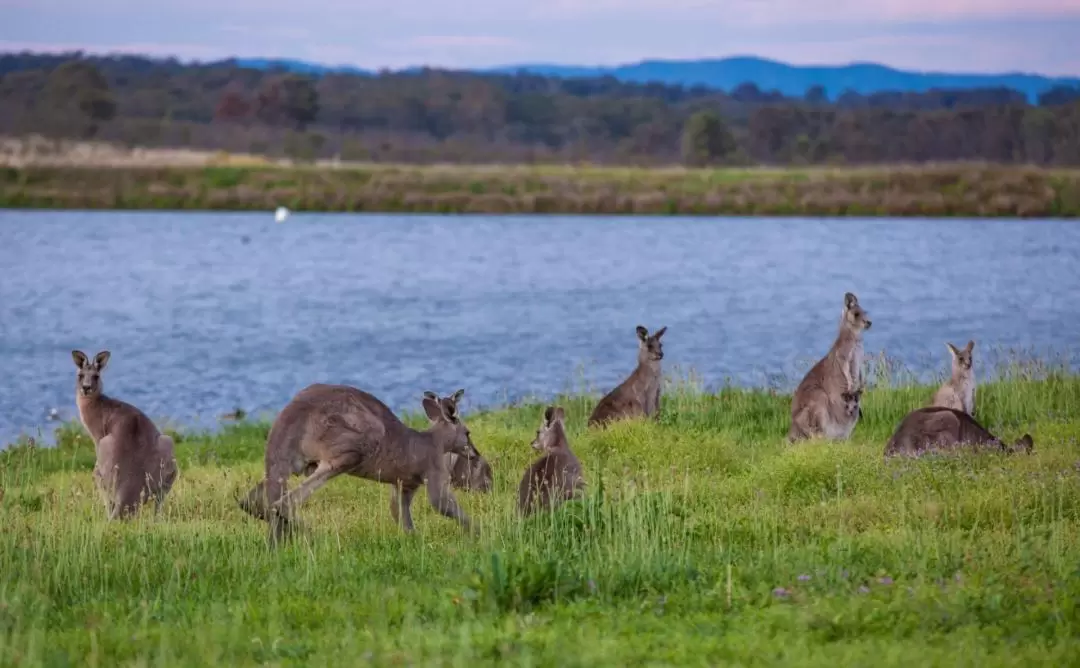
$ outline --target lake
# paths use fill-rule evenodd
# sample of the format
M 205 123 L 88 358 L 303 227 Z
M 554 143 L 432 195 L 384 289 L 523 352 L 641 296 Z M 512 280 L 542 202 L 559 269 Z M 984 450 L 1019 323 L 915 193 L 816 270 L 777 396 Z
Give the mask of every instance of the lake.
M 113 352 L 104 380 L 106 392 L 183 426 L 211 426 L 228 410 L 277 411 L 300 389 L 313 382 L 349 383 L 373 393 L 397 411 L 419 409 L 423 390 L 445 394 L 466 388 L 465 410 L 574 389 L 607 390 L 634 368 L 637 326 L 666 327 L 664 370 L 683 375 L 691 368 L 710 388 L 725 383 L 792 388 L 810 363 L 825 354 L 835 335 L 845 290 L 855 292 L 875 323 L 864 339 L 868 355 L 884 351 L 919 374 L 943 374 L 949 368 L 945 340 L 961 345 L 975 338 L 977 371 L 1017 349 L 1036 357 L 1059 356 L 1075 366 L 1080 335 L 1080 226 L 1068 221 L 465 216 L 297 214 L 277 225 L 271 213 L 112 212 L 0 210 L 0 350 L 6 363 L 0 390 L 0 444 L 56 426 L 46 418 L 54 407 L 62 420 L 75 418 L 73 349 Z

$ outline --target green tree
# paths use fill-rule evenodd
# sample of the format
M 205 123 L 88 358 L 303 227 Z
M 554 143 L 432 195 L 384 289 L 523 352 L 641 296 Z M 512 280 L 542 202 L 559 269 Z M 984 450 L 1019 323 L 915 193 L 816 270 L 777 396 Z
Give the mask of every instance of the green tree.
M 46 86 L 46 97 L 56 121 L 63 126 L 78 127 L 84 136 L 94 136 L 100 123 L 110 121 L 116 115 L 116 104 L 108 83 L 105 78 L 93 63 L 82 60 L 72 60 L 61 64 L 49 74 Z
M 723 160 L 735 150 L 736 146 L 734 138 L 730 130 L 718 114 L 708 110 L 695 113 L 685 122 L 682 138 L 682 158 L 687 165 L 701 166 Z
M 266 81 L 258 92 L 256 106 L 256 115 L 262 121 L 272 125 L 287 123 L 297 130 L 303 130 L 317 118 L 319 111 L 319 96 L 313 81 L 307 77 L 292 74 L 272 78 Z

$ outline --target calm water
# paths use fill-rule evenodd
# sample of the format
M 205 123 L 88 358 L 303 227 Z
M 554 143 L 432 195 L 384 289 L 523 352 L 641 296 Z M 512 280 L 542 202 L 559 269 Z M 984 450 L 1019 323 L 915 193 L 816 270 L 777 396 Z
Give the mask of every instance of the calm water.
M 825 353 L 835 334 L 844 291 L 854 291 L 875 322 L 865 341 L 868 354 L 884 350 L 918 371 L 941 372 L 948 366 L 944 341 L 977 340 L 977 365 L 987 362 L 990 348 L 1020 347 L 1032 355 L 1067 355 L 1074 364 L 1080 340 L 1080 226 L 1066 222 L 534 217 L 454 217 L 294 214 L 286 224 L 274 224 L 272 214 L 0 211 L 0 353 L 5 361 L 0 393 L 0 444 L 49 424 L 45 417 L 54 406 L 63 418 L 75 418 L 73 348 L 114 353 L 105 377 L 106 392 L 182 424 L 214 425 L 218 415 L 239 406 L 251 412 L 278 410 L 299 389 L 316 381 L 349 383 L 373 392 L 396 410 L 418 409 L 424 389 L 445 393 L 466 387 L 467 408 L 587 386 L 607 389 L 633 368 L 636 352 L 635 325 L 666 326 L 666 369 L 695 369 L 710 386 L 722 383 L 793 386 L 809 362 Z

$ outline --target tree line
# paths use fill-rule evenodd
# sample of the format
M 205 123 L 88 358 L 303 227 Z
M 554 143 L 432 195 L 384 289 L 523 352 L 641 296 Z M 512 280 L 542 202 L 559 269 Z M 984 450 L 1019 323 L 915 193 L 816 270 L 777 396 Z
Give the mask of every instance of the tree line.
M 181 146 L 294 157 L 405 162 L 582 162 L 620 164 L 852 164 L 970 160 L 1048 165 L 1080 165 L 1080 89 L 1058 88 L 1047 91 L 1032 105 L 1021 92 L 1004 88 L 858 94 L 849 90 L 831 101 L 818 86 L 796 99 L 746 83 L 728 91 L 650 83 L 627 83 L 612 78 L 560 79 L 528 74 L 486 74 L 430 69 L 369 75 L 336 73 L 313 77 L 276 70 L 241 68 L 233 60 L 195 64 L 133 56 L 46 55 L 22 53 L 0 55 L 0 133 L 11 135 L 39 134 L 59 138 L 95 138 L 136 146 Z

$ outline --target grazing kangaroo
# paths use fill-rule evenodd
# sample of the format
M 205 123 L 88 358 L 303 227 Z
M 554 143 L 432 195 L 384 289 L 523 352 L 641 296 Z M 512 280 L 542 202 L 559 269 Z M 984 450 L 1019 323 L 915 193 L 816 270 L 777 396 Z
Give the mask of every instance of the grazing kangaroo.
M 173 441 L 169 436 L 161 434 L 155 424 L 141 411 L 131 404 L 104 395 L 101 374 L 110 359 L 110 351 L 100 351 L 91 361 L 83 351 L 73 350 L 72 356 L 77 369 L 76 402 L 81 422 L 94 441 L 96 458 L 93 476 L 110 519 L 131 517 L 151 496 L 155 502 L 155 513 L 158 513 L 178 474 Z
M 638 416 L 658 417 L 662 382 L 661 363 L 663 356 L 661 338 L 667 330 L 666 325 L 650 336 L 646 328 L 640 325 L 635 328 L 639 341 L 638 364 L 629 377 L 600 400 L 588 420 L 588 427 L 601 426 L 616 420 Z
M 491 491 L 493 483 L 493 478 L 491 466 L 482 455 L 472 458 L 452 453 L 447 453 L 446 458 L 452 487 L 459 489 L 486 493 Z
M 1007 452 L 1031 452 L 1034 447 L 1032 437 L 1027 433 L 1012 446 L 1006 445 L 982 426 L 969 414 L 963 411 L 945 407 L 926 407 L 912 411 L 903 419 L 885 447 L 885 458 L 900 456 L 917 457 L 929 452 L 956 450 L 966 446 L 987 449 L 995 449 Z
M 446 453 L 472 459 L 480 457 L 471 441 L 469 429 L 459 417 L 457 406 L 464 389 L 444 398 L 425 391 L 422 404 L 431 426 L 424 432 L 407 427 L 384 403 L 365 391 L 342 385 L 314 384 L 300 391 L 277 416 L 268 435 L 265 463 L 265 478 L 238 503 L 248 514 L 269 522 L 271 543 L 287 536 L 297 509 L 312 493 L 342 473 L 391 485 L 391 514 L 406 533 L 414 530 L 410 506 L 416 490 L 426 482 L 429 501 L 440 514 L 457 520 L 468 531 L 474 531 L 471 523 L 451 492 Z M 286 491 L 289 476 L 302 473 L 308 476 L 297 488 Z
M 538 508 L 552 509 L 560 503 L 578 496 L 583 490 L 585 485 L 580 462 L 571 450 L 565 431 L 563 407 L 550 406 L 545 409 L 543 420 L 531 447 L 545 454 L 526 470 L 519 486 L 518 510 L 525 517 Z
M 846 411 L 843 393 L 861 391 L 864 386 L 862 367 L 863 350 L 862 341 L 863 332 L 871 327 L 872 322 L 854 294 L 849 292 L 845 294 L 838 335 L 828 353 L 809 370 L 793 394 L 791 413 L 792 417 L 788 437 L 789 442 L 820 436 L 836 440 L 847 440 L 861 415 L 861 407 L 853 416 Z
M 976 383 L 973 370 L 973 353 L 974 341 L 970 339 L 965 348 L 959 350 L 949 342 L 946 342 L 952 361 L 952 367 L 951 378 L 938 389 L 934 396 L 930 406 L 945 407 L 963 411 L 973 416 L 974 412 L 975 388 Z

